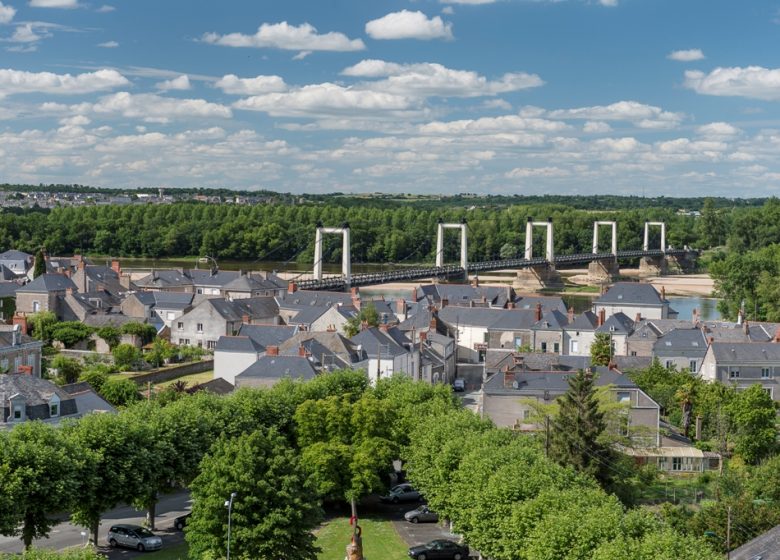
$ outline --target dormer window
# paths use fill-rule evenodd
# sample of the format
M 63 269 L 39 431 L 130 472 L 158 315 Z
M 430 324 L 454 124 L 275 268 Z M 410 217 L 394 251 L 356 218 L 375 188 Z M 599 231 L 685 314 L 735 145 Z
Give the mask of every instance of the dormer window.
M 49 402 L 49 416 L 53 418 L 54 417 L 58 417 L 60 413 L 60 398 L 55 393 L 51 398 Z

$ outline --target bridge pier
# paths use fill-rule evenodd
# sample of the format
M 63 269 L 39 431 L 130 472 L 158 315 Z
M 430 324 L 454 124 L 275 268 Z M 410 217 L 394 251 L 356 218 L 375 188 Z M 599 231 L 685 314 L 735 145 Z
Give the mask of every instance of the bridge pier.
M 588 268 L 588 283 L 593 284 L 611 283 L 618 279 L 620 272 L 618 262 L 616 257 L 610 257 L 590 262 Z
M 513 287 L 519 291 L 532 292 L 547 289 L 559 289 L 563 288 L 563 282 L 560 275 L 553 265 L 543 264 L 517 270 L 516 277 L 513 282 Z
M 643 257 L 640 259 L 639 274 L 642 277 L 660 276 L 668 274 L 668 264 L 667 257 L 663 256 L 658 257 Z

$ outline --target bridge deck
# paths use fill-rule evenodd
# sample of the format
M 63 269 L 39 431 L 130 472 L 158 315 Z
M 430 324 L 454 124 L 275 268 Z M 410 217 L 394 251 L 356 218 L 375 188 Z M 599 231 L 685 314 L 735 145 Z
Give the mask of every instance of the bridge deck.
M 300 289 L 315 290 L 329 290 L 336 291 L 343 290 L 350 286 L 355 287 L 366 286 L 399 281 L 410 281 L 431 278 L 450 278 L 465 277 L 465 272 L 460 265 L 446 265 L 439 267 L 417 267 L 403 268 L 396 270 L 352 275 L 351 284 L 347 284 L 342 276 L 333 276 L 317 280 L 303 280 L 296 283 Z M 696 251 L 682 249 L 674 250 L 668 249 L 664 252 L 660 250 L 644 251 L 640 250 L 630 251 L 618 251 L 617 256 L 610 253 L 591 253 L 557 256 L 554 260 L 555 267 L 589 263 L 595 261 L 615 258 L 619 260 L 646 257 L 682 256 L 690 254 L 698 255 Z M 543 257 L 529 259 L 509 259 L 468 263 L 468 273 L 547 266 L 549 262 Z

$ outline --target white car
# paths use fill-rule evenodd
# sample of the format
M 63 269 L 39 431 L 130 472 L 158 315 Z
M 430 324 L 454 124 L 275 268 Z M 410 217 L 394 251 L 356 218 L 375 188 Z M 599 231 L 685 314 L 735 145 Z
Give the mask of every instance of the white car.
M 454 380 L 453 385 L 453 390 L 457 392 L 461 392 L 465 391 L 466 387 L 466 385 L 465 380 L 461 378 L 458 378 Z

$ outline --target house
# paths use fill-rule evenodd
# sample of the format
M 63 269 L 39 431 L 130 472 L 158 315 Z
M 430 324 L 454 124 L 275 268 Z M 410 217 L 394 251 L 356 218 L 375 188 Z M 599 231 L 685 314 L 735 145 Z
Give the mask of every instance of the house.
M 133 282 L 138 290 L 153 291 L 165 291 L 195 293 L 192 279 L 184 273 L 184 269 L 170 270 L 160 270 L 152 269 L 151 273 Z
M 91 265 L 82 260 L 77 263 L 75 272 L 71 273 L 71 278 L 76 286 L 78 291 L 82 293 L 104 291 L 116 297 L 122 296 L 131 289 L 128 275 L 123 276 L 118 260 L 113 260 L 111 266 L 97 265 Z
M 488 348 L 503 348 L 517 350 L 521 348 L 531 348 L 533 343 L 533 333 L 532 328 L 541 318 L 541 303 L 536 303 L 532 309 L 509 309 L 487 328 L 488 338 Z
M 617 282 L 609 290 L 593 302 L 593 311 L 597 314 L 603 309 L 608 317 L 620 312 L 630 317 L 639 316 L 650 319 L 673 319 L 677 318 L 677 312 L 670 307 L 663 288 L 660 295 L 651 284 L 632 282 Z
M 266 353 L 268 347 L 278 347 L 297 333 L 297 328 L 288 326 L 254 325 L 242 324 L 237 336 L 222 336 L 218 339 L 214 353 L 214 379 L 223 379 L 235 385 L 235 377 L 255 362 Z
M 417 309 L 415 314 L 409 317 L 396 327 L 414 344 L 419 345 L 421 356 L 421 378 L 430 382 L 450 382 L 454 379 L 456 370 L 457 347 L 455 337 L 450 335 L 450 330 L 443 321 L 439 320 L 437 310 L 426 305 L 425 308 Z
M 562 354 L 564 347 L 564 329 L 573 319 L 573 312 L 569 315 L 555 309 L 544 314 L 531 328 L 533 335 L 532 346 L 533 350 L 544 353 Z M 538 304 L 536 309 L 540 310 L 541 308 Z
M 363 359 L 355 366 L 367 371 L 369 380 L 374 384 L 381 378 L 389 377 L 398 373 L 404 373 L 416 380 L 420 380 L 420 356 L 419 349 L 396 327 L 381 326 L 365 328 L 349 340 L 361 350 Z
M 289 284 L 284 280 L 272 273 L 238 271 L 238 276 L 222 286 L 223 293 L 227 299 L 232 300 L 253 297 L 269 297 L 284 294 Z
M 512 310 L 495 309 L 480 307 L 469 307 L 445 306 L 438 311 L 438 318 L 444 322 L 449 330 L 455 337 L 457 344 L 457 358 L 459 362 L 467 362 L 476 363 L 483 362 L 485 354 L 488 348 L 489 338 L 489 328 L 506 314 L 516 312 Z
M 521 363 L 489 376 L 482 387 L 482 415 L 489 418 L 498 426 L 512 427 L 520 430 L 535 431 L 541 429 L 535 410 L 535 405 L 551 404 L 568 390 L 568 381 L 573 373 L 557 371 L 528 371 Z M 597 387 L 606 387 L 616 402 L 626 404 L 625 420 L 612 428 L 631 441 L 643 445 L 658 445 L 660 441 L 659 423 L 660 419 L 660 406 L 627 377 L 616 370 L 602 367 L 591 368 Z
M 707 350 L 707 342 L 700 328 L 688 328 L 686 329 L 675 329 L 658 338 L 653 347 L 653 357 L 658 358 L 659 362 L 667 368 L 675 367 L 679 370 L 687 369 L 693 374 L 697 373 Z
M 283 379 L 296 379 L 305 381 L 315 378 L 318 372 L 307 358 L 298 356 L 286 356 L 278 355 L 276 347 L 269 347 L 268 354 L 260 358 L 253 364 L 235 377 L 235 388 L 252 387 L 270 387 Z
M 766 343 L 712 342 L 707 349 L 699 369 L 699 376 L 703 379 L 710 381 L 717 381 L 727 385 L 735 386 L 737 390 L 745 389 L 755 384 L 760 384 L 773 400 L 780 400 L 780 392 L 777 379 L 780 375 L 780 341 L 777 336 L 775 341 Z
M 98 394 L 94 390 L 90 384 L 86 382 L 78 382 L 64 385 L 60 388 L 76 400 L 77 413 L 79 417 L 89 413 L 116 413 L 116 409 Z
M 16 312 L 24 315 L 46 311 L 50 311 L 58 315 L 58 319 L 62 320 L 58 298 L 64 297 L 68 289 L 76 290 L 75 284 L 66 275 L 55 273 L 45 273 L 16 291 Z
M 36 377 L 41 377 L 41 359 L 43 348 L 43 342 L 34 339 L 26 334 L 26 320 L 22 317 L 18 317 L 15 325 L 0 325 L 0 373 L 15 374 L 24 372 Z
M 638 317 L 634 324 L 634 331 L 626 338 L 626 353 L 630 356 L 652 356 L 654 345 L 660 337 L 674 329 L 683 329 L 695 327 L 699 324 L 697 320 L 693 322 L 674 319 L 650 319 Z
M 349 320 L 357 315 L 360 312 L 352 305 L 345 306 L 339 303 L 329 306 L 313 306 L 300 309 L 298 312 L 287 321 L 288 325 L 296 326 L 303 330 L 316 331 L 321 331 L 344 332 L 344 327 Z
M 3 272 L 4 278 L 6 271 L 10 273 L 10 277 L 6 278 L 9 280 L 25 278 L 33 267 L 34 261 L 33 256 L 27 253 L 15 250 L 8 250 L 0 254 L 0 268 Z
M 625 314 L 621 312 L 617 312 L 605 319 L 603 308 L 599 312 L 599 321 L 600 325 L 596 330 L 596 334 L 605 334 L 609 335 L 612 349 L 612 356 L 619 355 L 623 356 L 627 355 L 627 340 L 634 328 L 634 322 Z
M 578 356 L 590 356 L 590 348 L 595 339 L 596 330 L 601 326 L 602 317 L 588 310 L 572 318 L 563 329 L 563 353 L 567 355 Z
M 306 308 L 317 307 L 330 307 L 340 304 L 343 306 L 352 306 L 359 308 L 359 297 L 357 297 L 356 292 L 347 293 L 320 291 L 297 290 L 294 283 L 290 283 L 288 291 L 280 295 L 275 296 L 275 300 L 278 307 L 280 316 L 283 321 L 287 323 L 302 310 Z
M 729 557 L 732 560 L 780 560 L 780 524 L 751 540 L 730 552 Z
M 449 306 L 462 307 L 478 307 L 500 309 L 506 308 L 514 299 L 511 287 L 507 286 L 481 286 L 477 278 L 470 284 L 430 284 L 419 286 L 415 292 L 415 300 L 422 299 L 428 299 L 438 306 L 443 307 Z
M 272 325 L 279 324 L 279 311 L 274 298 L 268 297 L 249 298 L 230 301 L 219 298 L 211 298 L 204 300 L 185 313 L 175 321 L 175 326 L 171 326 L 171 341 L 180 345 L 192 345 L 212 349 L 216 347 L 217 340 L 222 336 L 228 336 L 237 334 L 242 325 L 251 323 Z
M 525 310 L 535 310 L 538 304 L 540 305 L 543 313 L 554 310 L 558 310 L 562 313 L 567 313 L 567 309 L 561 297 L 555 296 L 523 295 L 517 295 L 513 303 L 508 306 L 510 308 Z
M 279 345 L 279 355 L 295 356 L 311 358 L 311 362 L 318 364 L 321 369 L 328 370 L 350 368 L 356 369 L 360 363 L 366 360 L 364 352 L 351 340 L 336 332 L 320 332 L 298 331 L 295 335 L 289 338 Z
M 13 373 L 0 376 L 0 393 L 2 416 L 2 428 L 9 428 L 18 423 L 33 420 L 39 420 L 49 422 L 57 422 L 63 418 L 77 418 L 79 414 L 75 398 L 52 382 L 30 375 Z

